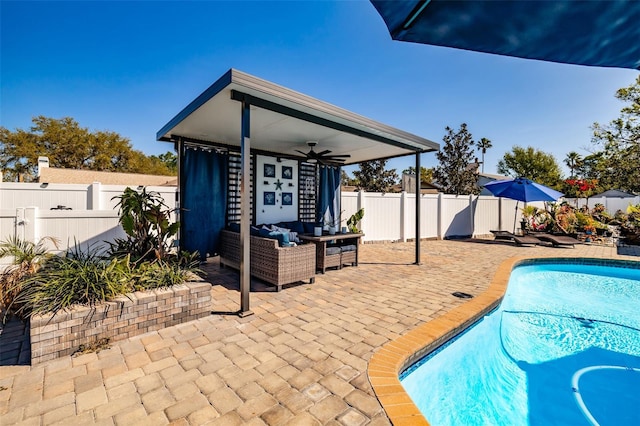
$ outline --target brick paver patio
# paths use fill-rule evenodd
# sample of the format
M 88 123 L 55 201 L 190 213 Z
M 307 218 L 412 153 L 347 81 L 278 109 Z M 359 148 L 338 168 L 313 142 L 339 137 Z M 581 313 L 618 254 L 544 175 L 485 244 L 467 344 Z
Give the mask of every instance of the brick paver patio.
M 638 260 L 638 249 L 580 245 L 576 248 L 520 247 L 489 241 L 470 241 L 425 241 L 422 246 L 422 266 L 412 265 L 415 247 L 410 243 L 367 244 L 362 247 L 359 268 L 349 267 L 317 276 L 315 284 L 290 285 L 278 293 L 257 282 L 252 285 L 251 303 L 254 315 L 243 318 L 231 314 L 239 309 L 236 272 L 219 269 L 216 260 L 206 265 L 214 299 L 213 313 L 210 317 L 114 343 L 106 350 L 44 363 L 36 366 L 6 365 L 0 367 L 0 412 L 2 425 L 98 424 L 111 425 L 266 425 L 381 425 L 390 423 L 373 392 L 366 373 L 368 361 L 376 350 L 389 341 L 463 303 L 450 293 L 460 291 L 476 295 L 486 289 L 499 263 L 512 256 L 568 256 L 599 257 Z

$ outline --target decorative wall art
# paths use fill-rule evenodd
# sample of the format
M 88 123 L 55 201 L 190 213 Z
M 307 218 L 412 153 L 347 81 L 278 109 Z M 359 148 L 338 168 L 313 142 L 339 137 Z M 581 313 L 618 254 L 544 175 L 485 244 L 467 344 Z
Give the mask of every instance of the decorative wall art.
M 264 177 L 275 177 L 276 175 L 276 168 L 274 164 L 270 164 L 266 163 L 264 165 Z
M 275 193 L 276 192 L 266 192 L 265 190 L 264 195 L 264 205 L 275 205 L 276 198 Z
M 264 155 L 257 155 L 254 165 L 256 173 L 255 182 L 255 204 L 254 211 L 256 216 L 252 219 L 257 223 L 276 223 L 282 221 L 292 221 L 298 219 L 299 199 L 299 193 L 296 189 L 299 185 L 299 164 L 297 160 L 287 159 Z

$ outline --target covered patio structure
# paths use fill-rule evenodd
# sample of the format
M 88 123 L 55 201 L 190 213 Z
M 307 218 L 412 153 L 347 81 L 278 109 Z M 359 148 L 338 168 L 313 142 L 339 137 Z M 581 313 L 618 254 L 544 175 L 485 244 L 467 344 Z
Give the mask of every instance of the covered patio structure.
M 181 223 L 180 247 L 184 248 L 201 247 L 201 255 L 217 253 L 216 236 L 230 221 L 240 224 L 240 315 L 250 314 L 250 272 L 249 265 L 250 223 L 259 223 L 260 216 L 271 207 L 266 195 L 274 193 L 263 188 L 266 184 L 275 184 L 277 190 L 288 184 L 292 203 L 282 201 L 280 208 L 294 209 L 297 219 L 316 221 L 320 219 L 317 204 L 322 184 L 319 180 L 320 169 L 326 167 L 339 179 L 341 166 L 379 159 L 386 159 L 414 154 L 416 170 L 420 170 L 420 154 L 438 150 L 440 145 L 429 140 L 375 121 L 346 110 L 231 68 L 157 132 L 157 140 L 174 143 L 178 156 L 179 178 L 176 205 L 182 208 L 178 218 Z M 420 197 L 416 190 L 415 263 L 420 263 Z M 284 182 L 267 170 L 264 158 L 292 166 L 280 166 Z M 331 156 L 327 160 L 306 154 L 311 140 L 316 144 L 315 152 Z M 333 213 L 332 220 L 338 221 L 340 209 Z M 267 173 L 277 181 L 265 180 Z M 257 197 L 259 190 L 264 197 Z M 285 171 L 293 175 L 285 177 Z

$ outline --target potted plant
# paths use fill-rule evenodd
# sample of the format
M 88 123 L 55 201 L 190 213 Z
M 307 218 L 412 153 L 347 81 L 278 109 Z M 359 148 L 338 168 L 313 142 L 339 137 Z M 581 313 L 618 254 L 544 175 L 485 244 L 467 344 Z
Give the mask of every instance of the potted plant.
M 347 222 L 347 226 L 349 230 L 349 232 L 354 233 L 359 233 L 360 231 L 357 226 L 357 224 L 361 221 L 364 216 L 364 208 L 361 208 L 349 218 Z
M 586 236 L 585 241 L 588 242 L 592 241 L 591 236 L 596 233 L 596 228 L 594 224 L 593 223 L 589 223 L 583 227 L 583 231 L 585 232 Z

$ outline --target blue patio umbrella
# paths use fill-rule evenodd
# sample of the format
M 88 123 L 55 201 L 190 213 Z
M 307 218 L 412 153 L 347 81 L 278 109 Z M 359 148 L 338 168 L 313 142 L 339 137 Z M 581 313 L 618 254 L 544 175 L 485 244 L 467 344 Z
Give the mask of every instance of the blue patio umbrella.
M 548 187 L 537 183 L 529 179 L 521 177 L 509 180 L 496 181 L 485 184 L 485 188 L 491 192 L 494 196 L 502 197 L 524 202 L 539 201 L 555 201 L 564 195 L 564 194 Z M 518 203 L 516 203 L 516 217 L 518 209 Z M 515 231 L 515 218 L 514 220 L 514 233 Z
M 564 194 L 548 187 L 537 183 L 529 179 L 520 177 L 514 179 L 490 182 L 485 185 L 486 189 L 496 196 L 512 199 L 525 202 L 538 201 L 555 201 L 564 195 Z
M 383 19 L 393 40 L 413 42 L 553 62 L 595 66 L 640 69 L 640 0 L 552 0 L 544 1 L 522 0 L 517 1 L 437 0 L 420 0 L 400 1 L 370 0 Z

